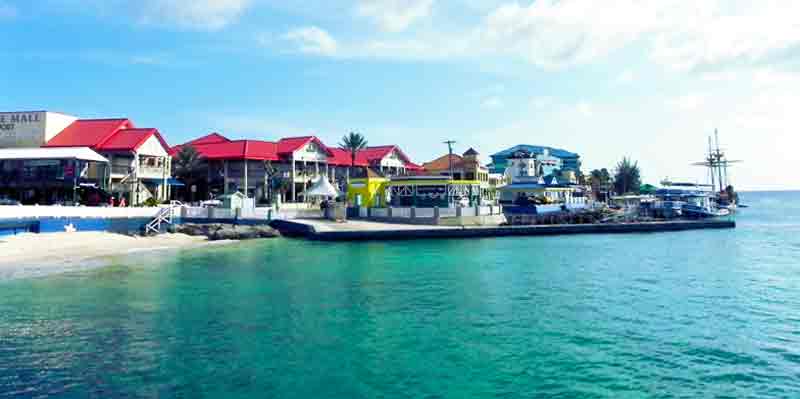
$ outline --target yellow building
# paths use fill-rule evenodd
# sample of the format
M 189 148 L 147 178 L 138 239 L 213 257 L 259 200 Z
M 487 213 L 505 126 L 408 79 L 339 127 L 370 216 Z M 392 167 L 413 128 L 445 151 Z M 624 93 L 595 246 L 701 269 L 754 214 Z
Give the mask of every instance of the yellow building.
M 347 192 L 348 203 L 352 206 L 371 207 L 385 207 L 390 205 L 396 207 L 441 207 L 474 206 L 480 204 L 482 193 L 481 182 L 476 180 L 453 180 L 446 176 L 396 176 L 388 179 L 374 172 L 370 172 L 367 178 L 351 179 Z

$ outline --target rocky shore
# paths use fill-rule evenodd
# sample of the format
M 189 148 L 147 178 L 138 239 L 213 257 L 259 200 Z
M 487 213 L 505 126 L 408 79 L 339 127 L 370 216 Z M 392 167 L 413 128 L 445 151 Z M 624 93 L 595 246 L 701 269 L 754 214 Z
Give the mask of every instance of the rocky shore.
M 266 225 L 244 225 L 222 224 L 217 223 L 211 224 L 196 224 L 189 223 L 175 226 L 175 232 L 192 236 L 202 236 L 212 241 L 225 240 L 243 240 L 263 238 L 272 238 L 281 236 L 278 231 Z

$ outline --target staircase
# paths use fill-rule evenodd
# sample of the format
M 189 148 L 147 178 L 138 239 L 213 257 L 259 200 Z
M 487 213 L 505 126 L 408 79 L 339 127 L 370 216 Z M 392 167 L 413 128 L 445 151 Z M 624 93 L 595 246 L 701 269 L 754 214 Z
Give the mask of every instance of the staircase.
M 179 208 L 183 206 L 182 202 L 176 201 L 171 201 L 169 207 L 161 208 L 153 220 L 148 223 L 145 227 L 145 233 L 146 235 L 151 233 L 155 234 L 159 234 L 161 231 L 161 225 L 164 223 L 169 224 L 173 224 L 173 218 L 174 210 Z

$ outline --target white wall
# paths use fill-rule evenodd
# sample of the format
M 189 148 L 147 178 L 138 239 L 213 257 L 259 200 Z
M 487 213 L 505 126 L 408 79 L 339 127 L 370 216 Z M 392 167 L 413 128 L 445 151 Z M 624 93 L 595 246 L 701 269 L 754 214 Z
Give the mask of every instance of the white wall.
M 327 162 L 328 156 L 326 152 L 319 147 L 316 143 L 312 141 L 305 146 L 301 148 L 294 152 L 294 159 L 298 161 L 321 162 Z
M 168 155 L 161 143 L 155 135 L 153 135 L 140 147 L 138 153 L 141 155 L 167 157 Z
M 89 207 L 51 206 L 0 206 L 0 219 L 34 218 L 51 217 L 72 217 L 95 218 L 127 218 L 154 217 L 161 208 L 154 207 L 150 208 L 141 208 L 125 207 L 127 208 Z
M 0 148 L 4 148 L 12 147 L 16 148 L 25 147 L 40 147 L 78 118 L 54 112 L 39 111 L 34 112 L 0 112 Z

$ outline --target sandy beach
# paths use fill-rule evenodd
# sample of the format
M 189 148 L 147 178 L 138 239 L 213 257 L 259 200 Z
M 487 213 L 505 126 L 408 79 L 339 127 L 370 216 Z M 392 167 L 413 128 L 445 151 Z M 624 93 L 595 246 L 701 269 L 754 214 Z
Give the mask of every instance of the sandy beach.
M 104 266 L 108 257 L 161 250 L 173 250 L 204 246 L 210 243 L 205 237 L 195 237 L 182 234 L 164 234 L 152 237 L 137 237 L 105 232 L 63 232 L 65 233 L 27 234 L 0 237 L 0 280 L 5 279 L 44 275 Z

